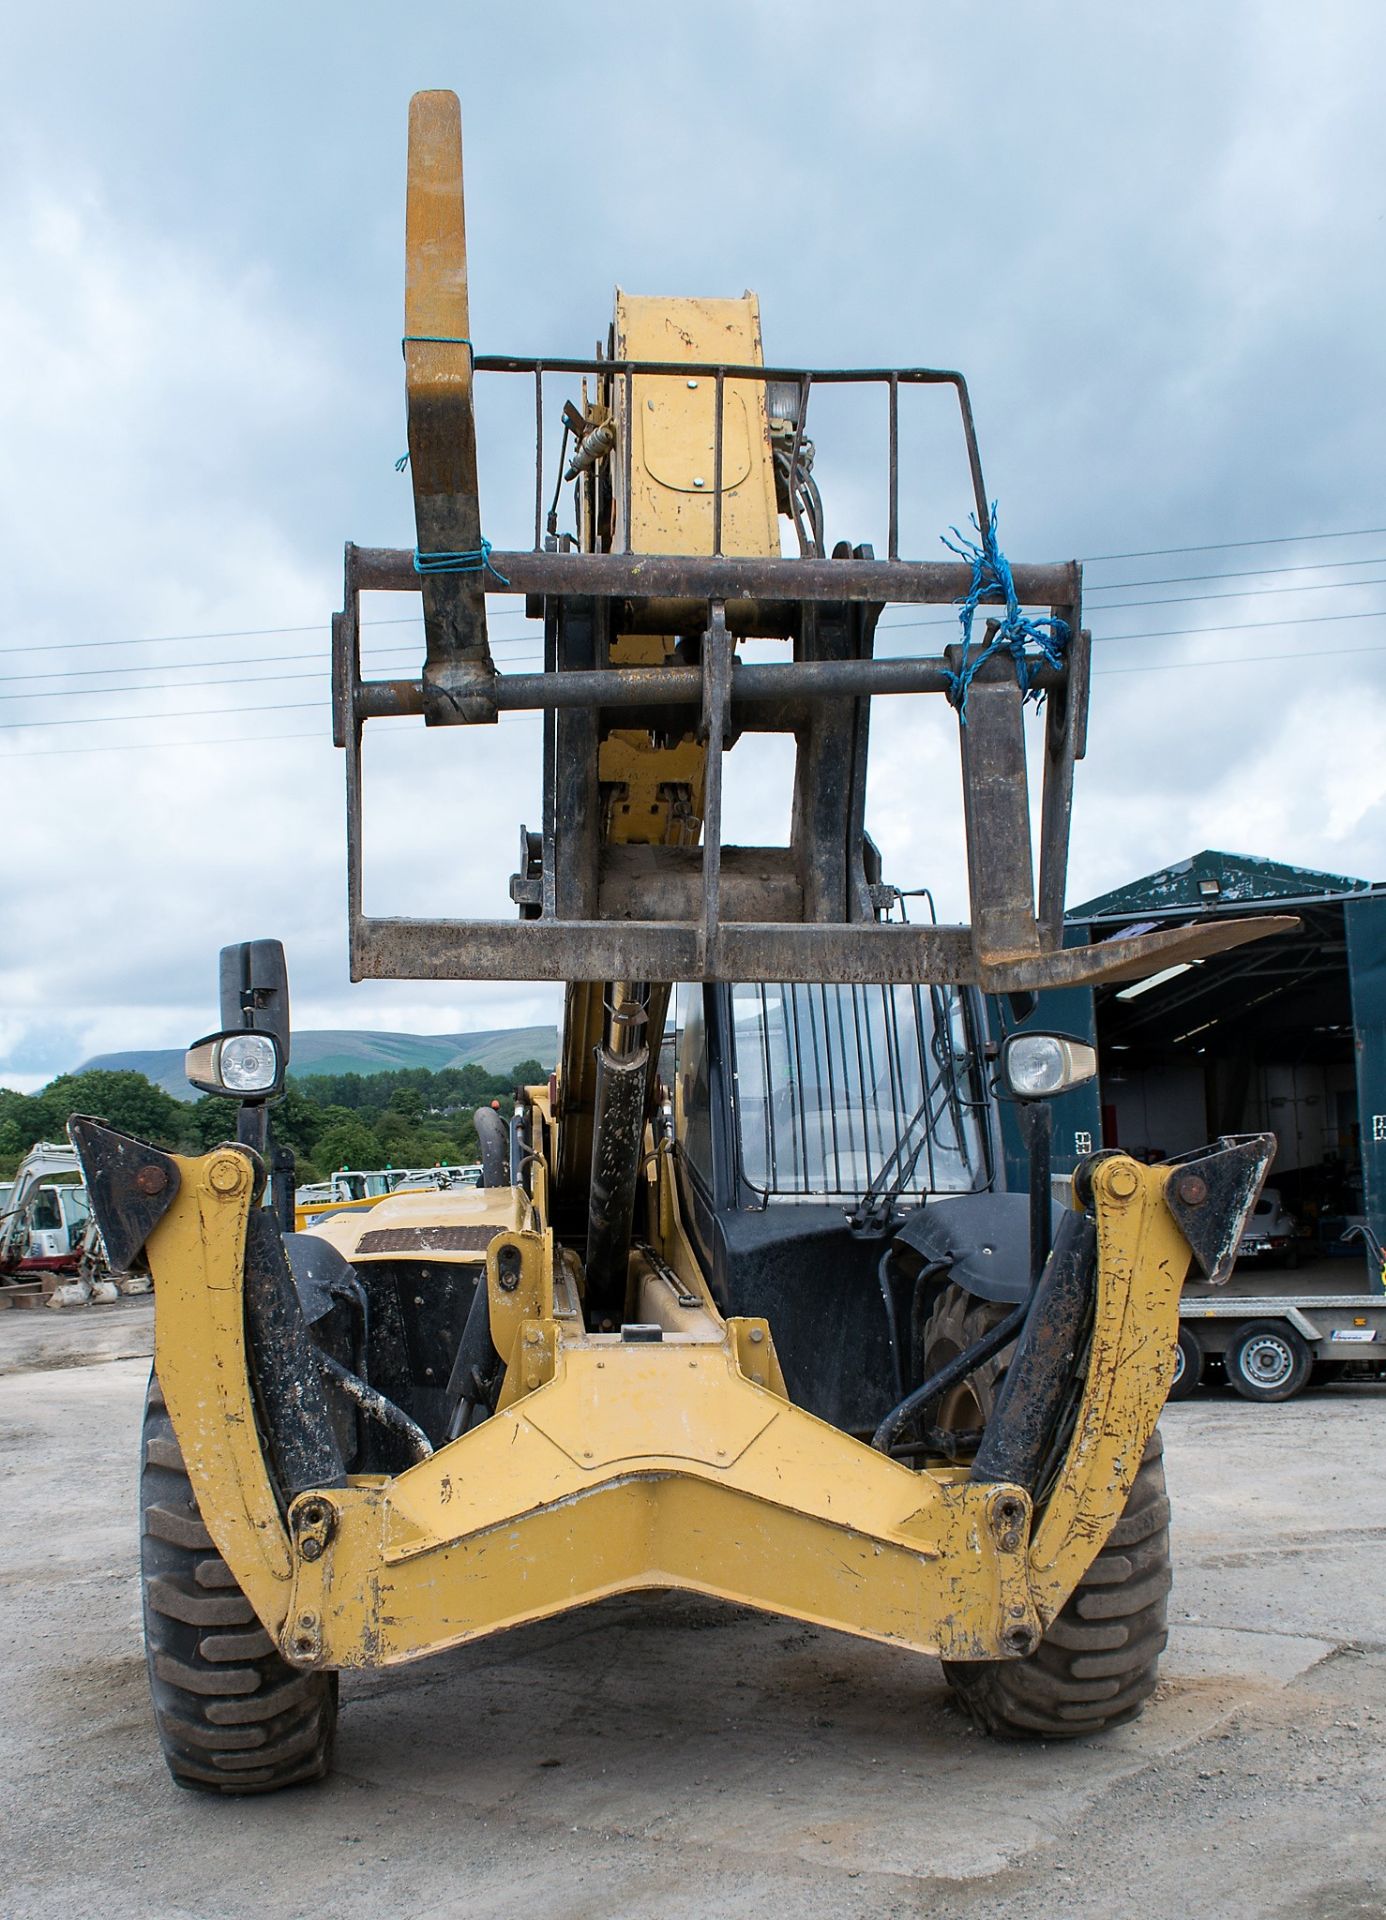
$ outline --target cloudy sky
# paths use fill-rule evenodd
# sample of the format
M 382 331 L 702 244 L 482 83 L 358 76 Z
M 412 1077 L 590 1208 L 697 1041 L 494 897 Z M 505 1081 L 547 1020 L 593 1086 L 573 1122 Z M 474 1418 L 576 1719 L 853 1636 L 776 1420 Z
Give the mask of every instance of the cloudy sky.
M 414 88 L 453 87 L 463 106 L 474 337 L 483 351 L 586 353 L 607 327 L 615 282 L 640 292 L 760 292 L 768 356 L 783 364 L 957 364 L 969 375 L 1004 547 L 1013 559 L 1085 558 L 1097 653 L 1090 756 L 1081 772 L 1069 895 L 1074 901 L 1210 844 L 1376 878 L 1386 875 L 1386 505 L 1380 425 L 1386 352 L 1385 14 L 1375 0 L 1091 2 L 704 0 L 697 7 L 561 5 L 88 4 L 53 0 L 10 17 L 0 81 L 0 527 L 6 587 L 0 619 L 0 1083 L 29 1087 L 103 1049 L 180 1045 L 215 1022 L 215 950 L 226 940 L 277 932 L 288 947 L 299 1024 L 449 1031 L 553 1017 L 552 987 L 347 983 L 341 768 L 326 712 L 327 615 L 339 604 L 341 542 L 411 545 L 399 350 L 406 110 Z M 394 724 L 369 753 L 368 906 L 391 911 L 503 913 L 520 820 L 538 821 L 537 730 L 528 716 L 486 734 Z M 878 725 L 869 822 L 898 882 L 935 885 L 946 917 L 964 910 L 952 717 L 906 702 Z M 840 413 L 816 421 L 830 538 L 880 538 L 872 423 Z M 969 507 L 955 450 L 933 419 L 911 440 L 908 546 L 922 556 Z M 528 506 L 495 409 L 482 425 L 483 520 L 497 545 L 522 537 Z M 758 839 L 785 801 L 784 767 L 730 759 L 732 833 Z M 378 670 L 410 671 L 420 631 L 400 601 L 367 608 Z M 502 599 L 493 628 L 511 665 L 534 655 L 527 624 Z

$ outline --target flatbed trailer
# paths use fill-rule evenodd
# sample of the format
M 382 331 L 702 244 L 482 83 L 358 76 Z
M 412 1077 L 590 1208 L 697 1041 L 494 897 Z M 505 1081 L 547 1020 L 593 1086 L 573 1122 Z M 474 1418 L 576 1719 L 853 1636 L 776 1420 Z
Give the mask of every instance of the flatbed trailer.
M 1246 1398 L 1269 1402 L 1289 1400 L 1312 1384 L 1338 1377 L 1348 1366 L 1386 1378 L 1386 1292 L 1345 1289 L 1336 1273 L 1274 1272 L 1237 1270 L 1226 1285 L 1215 1290 L 1200 1282 L 1186 1284 L 1179 1305 L 1179 1356 L 1169 1398 L 1186 1399 L 1208 1375 L 1210 1361 L 1221 1362 L 1229 1385 Z

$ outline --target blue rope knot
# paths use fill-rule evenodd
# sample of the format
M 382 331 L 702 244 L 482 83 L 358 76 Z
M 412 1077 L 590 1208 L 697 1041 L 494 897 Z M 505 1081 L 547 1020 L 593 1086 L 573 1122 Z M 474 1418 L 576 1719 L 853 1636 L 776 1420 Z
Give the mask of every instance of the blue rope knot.
M 453 573 L 490 572 L 502 586 L 509 586 L 511 582 L 491 563 L 492 543 L 483 538 L 477 550 L 456 552 L 446 551 L 423 553 L 416 548 L 413 555 L 413 568 L 418 575 L 433 575 Z
M 1043 702 L 1043 690 L 1034 684 L 1035 673 L 1042 665 L 1061 666 L 1071 636 L 1066 621 L 1050 617 L 1035 619 L 1021 614 L 1009 563 L 997 545 L 997 506 L 993 501 L 985 530 L 970 516 L 980 540 L 976 542 L 953 526 L 954 541 L 941 535 L 943 545 L 973 566 L 969 593 L 957 604 L 963 637 L 962 656 L 958 670 L 949 674 L 948 699 L 957 708 L 962 725 L 967 723 L 967 696 L 973 680 L 985 662 L 1004 652 L 1013 658 L 1023 701 Z M 1007 611 L 991 641 L 978 654 L 971 654 L 973 620 L 981 601 L 1003 597 Z

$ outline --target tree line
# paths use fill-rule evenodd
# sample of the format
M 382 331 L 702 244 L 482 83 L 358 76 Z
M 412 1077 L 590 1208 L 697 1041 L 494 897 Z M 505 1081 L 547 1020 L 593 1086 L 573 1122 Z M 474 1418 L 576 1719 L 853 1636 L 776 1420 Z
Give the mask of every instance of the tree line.
M 420 1068 L 291 1077 L 271 1109 L 271 1130 L 277 1143 L 294 1149 L 299 1182 L 324 1179 L 336 1169 L 466 1163 L 480 1158 L 472 1111 L 495 1100 L 508 1118 L 516 1088 L 546 1082 L 547 1070 L 533 1058 L 497 1075 L 475 1064 L 432 1071 Z M 207 1094 L 192 1102 L 179 1101 L 138 1071 L 93 1069 L 59 1076 L 33 1095 L 0 1088 L 0 1177 L 9 1177 L 36 1141 L 64 1141 L 67 1118 L 74 1113 L 87 1114 L 157 1146 L 180 1153 L 202 1153 L 235 1135 L 235 1103 Z

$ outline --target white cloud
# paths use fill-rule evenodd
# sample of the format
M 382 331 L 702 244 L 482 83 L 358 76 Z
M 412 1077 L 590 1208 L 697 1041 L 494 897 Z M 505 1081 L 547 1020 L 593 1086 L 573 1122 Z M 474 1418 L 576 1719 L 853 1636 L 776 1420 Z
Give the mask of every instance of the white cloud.
M 25 16 L 27 98 L 10 82 L 12 180 L 1 204 L 0 521 L 8 531 L 3 630 L 0 675 L 60 668 L 45 697 L 0 676 L 2 721 L 85 720 L 81 727 L 0 726 L 6 792 L 0 970 L 0 1077 L 26 1078 L 123 1045 L 176 1045 L 211 1024 L 216 946 L 255 933 L 285 938 L 302 1023 L 449 1030 L 552 1018 L 552 988 L 346 981 L 341 759 L 328 745 L 324 678 L 326 651 L 342 538 L 404 543 L 409 489 L 388 473 L 399 425 L 397 326 L 404 109 L 420 35 L 434 34 L 438 83 L 459 82 L 466 118 L 474 323 L 488 346 L 583 351 L 605 325 L 608 286 L 759 290 L 772 358 L 962 364 L 971 378 L 1005 546 L 1018 560 L 1372 524 L 1381 481 L 1372 395 L 1382 387 L 1385 266 L 1373 188 L 1386 156 L 1376 92 L 1384 25 L 1377 8 L 1332 0 L 1316 12 L 1177 4 L 1146 15 L 1078 1 L 1066 10 L 863 4 L 847 34 L 828 3 L 705 7 L 701 25 L 598 3 L 589 34 L 556 9 L 490 19 L 495 73 L 524 57 L 525 90 L 470 84 L 452 10 L 424 1 L 408 48 L 383 17 L 326 46 L 309 16 L 275 11 L 275 75 L 255 65 L 255 0 L 230 31 L 195 27 L 171 44 L 138 18 L 91 16 L 80 48 L 57 17 Z M 1380 607 L 1369 588 L 1098 612 L 1091 752 L 1077 780 L 1072 896 L 1079 899 L 1210 844 L 1373 876 L 1386 872 L 1382 664 L 1378 620 L 1255 631 L 1246 622 Z M 539 819 L 519 731 L 382 739 L 371 751 L 369 849 L 377 908 L 502 913 L 520 822 Z M 934 886 L 946 915 L 964 909 L 954 722 L 906 701 L 878 715 L 868 821 L 897 881 Z M 865 439 L 844 424 L 819 435 L 832 532 L 881 538 Z M 944 439 L 922 443 L 909 480 L 925 550 L 968 506 Z M 1110 563 L 1089 573 L 1094 607 L 1119 597 L 1097 583 L 1300 561 L 1317 548 Z M 749 838 L 785 783 L 740 745 L 728 791 Z M 482 469 L 487 525 L 508 534 L 529 509 L 503 485 L 522 463 L 498 451 Z M 309 632 L 102 650 L 84 641 L 298 626 Z M 577 101 L 618 101 L 590 141 Z M 1117 638 L 1164 627 L 1220 629 L 1174 641 Z M 149 753 L 74 751 L 140 740 Z M 372 629 L 372 648 L 417 633 Z M 1238 653 L 1245 669 L 1195 665 Z

